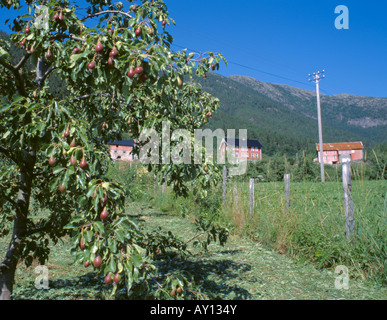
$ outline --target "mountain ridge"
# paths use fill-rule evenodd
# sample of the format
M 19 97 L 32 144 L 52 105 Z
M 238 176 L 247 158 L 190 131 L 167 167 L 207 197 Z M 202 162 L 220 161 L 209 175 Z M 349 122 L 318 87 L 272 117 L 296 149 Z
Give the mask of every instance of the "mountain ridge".
M 318 141 L 316 101 L 316 91 L 303 89 L 281 84 L 273 84 L 260 81 L 251 77 L 235 75 L 225 77 L 210 71 L 206 79 L 195 79 L 201 84 L 203 89 L 216 97 L 220 99 L 220 107 L 206 127 L 214 128 L 243 128 L 248 129 L 249 139 L 258 139 L 263 145 L 269 155 L 276 153 L 287 153 L 294 154 L 304 149 L 315 150 L 315 146 Z M 323 132 L 323 142 L 362 141 L 366 147 L 372 147 L 378 144 L 386 142 L 387 130 L 387 98 L 365 97 L 345 94 L 329 96 L 321 93 Z

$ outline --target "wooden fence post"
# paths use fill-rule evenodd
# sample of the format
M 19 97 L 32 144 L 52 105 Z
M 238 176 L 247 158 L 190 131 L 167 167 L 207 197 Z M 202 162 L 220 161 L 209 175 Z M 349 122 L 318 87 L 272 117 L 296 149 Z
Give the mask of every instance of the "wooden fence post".
M 238 195 L 237 186 L 235 182 L 234 184 L 234 189 L 233 187 L 234 191 L 234 196 L 235 206 L 238 206 Z
M 343 186 L 344 202 L 345 218 L 346 230 L 347 240 L 354 234 L 355 226 L 354 210 L 353 203 L 352 195 L 351 176 L 351 159 L 350 155 L 341 155 L 342 171 L 342 178 Z
M 286 209 L 289 210 L 290 206 L 290 174 L 286 174 L 284 175 L 285 189 L 285 193 L 286 205 Z
M 254 212 L 254 179 L 252 178 L 250 178 L 249 182 L 250 198 L 250 214 L 253 214 Z
M 227 168 L 224 164 L 223 169 L 223 184 L 222 182 L 223 190 L 223 195 L 222 193 L 223 199 L 223 204 L 225 204 L 226 200 L 226 196 L 227 180 Z
M 165 179 L 166 175 L 164 171 L 163 176 L 163 181 L 164 179 L 162 186 L 162 193 L 165 193 L 166 188 L 166 184 Z

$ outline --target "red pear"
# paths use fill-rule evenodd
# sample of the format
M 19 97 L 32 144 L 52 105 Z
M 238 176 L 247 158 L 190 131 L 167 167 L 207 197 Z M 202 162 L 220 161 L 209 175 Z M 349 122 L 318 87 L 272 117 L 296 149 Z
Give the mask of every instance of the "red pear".
M 103 220 L 107 219 L 108 217 L 108 213 L 106 209 L 106 206 L 101 213 L 100 215 L 100 219 Z
M 53 166 L 56 162 L 55 158 L 52 156 L 49 158 L 49 165 Z
M 113 57 L 109 57 L 107 62 L 109 67 L 113 67 L 114 65 L 114 58 Z
M 72 156 L 70 160 L 70 164 L 73 166 L 74 166 L 78 163 L 77 162 L 76 158 Z
M 134 71 L 136 75 L 137 74 L 141 74 L 143 72 L 143 68 L 141 66 L 137 66 L 139 67 L 136 67 Z
M 98 40 L 97 46 L 96 44 L 95 51 L 97 52 L 101 52 L 103 50 L 103 46 Z
M 121 275 L 120 277 L 119 273 L 116 273 L 113 278 L 113 282 L 117 284 L 121 279 Z
M 93 68 L 94 70 L 95 64 L 94 60 L 92 61 L 88 64 L 88 69 L 91 71 Z
M 83 169 L 87 167 L 87 163 L 85 159 L 86 158 L 82 158 L 82 159 L 80 163 L 80 167 Z
M 133 68 L 130 68 L 127 74 L 129 78 L 133 78 L 135 76 L 135 72 Z
M 94 267 L 99 268 L 99 266 L 100 266 L 102 262 L 102 258 L 100 256 L 96 256 L 93 263 L 94 265 Z
M 66 138 L 70 136 L 70 132 L 68 128 L 67 128 L 64 133 L 64 137 L 66 137 Z
M 109 284 L 112 280 L 110 273 L 109 273 L 105 276 L 104 281 L 106 284 Z
M 109 54 L 109 56 L 114 57 L 118 55 L 118 52 L 116 48 L 114 47 L 113 47 Z
M 80 247 L 83 251 L 85 249 L 85 245 L 83 237 L 80 241 Z
M 141 76 L 140 80 L 143 82 L 145 82 L 146 81 L 148 77 L 146 73 L 143 73 Z
M 76 142 L 74 138 L 70 144 L 71 149 L 72 148 L 76 147 Z

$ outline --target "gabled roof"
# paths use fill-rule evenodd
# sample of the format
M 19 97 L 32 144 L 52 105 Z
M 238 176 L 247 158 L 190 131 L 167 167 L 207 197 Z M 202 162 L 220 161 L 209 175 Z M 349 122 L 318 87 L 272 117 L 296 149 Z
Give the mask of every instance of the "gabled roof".
M 109 141 L 109 145 L 113 145 L 128 146 L 134 146 L 134 141 L 132 140 L 118 140 L 114 141 Z
M 345 142 L 341 143 L 324 143 L 323 146 L 323 151 L 335 151 L 352 150 L 356 150 L 363 149 L 363 143 L 361 142 Z M 317 151 L 321 151 L 320 150 L 319 144 L 316 144 L 316 147 Z
M 262 147 L 261 143 L 257 140 L 251 140 L 247 139 L 247 147 L 255 147 L 262 148 Z M 239 146 L 240 142 L 240 139 L 230 139 L 226 138 L 225 140 L 227 144 L 235 146 Z

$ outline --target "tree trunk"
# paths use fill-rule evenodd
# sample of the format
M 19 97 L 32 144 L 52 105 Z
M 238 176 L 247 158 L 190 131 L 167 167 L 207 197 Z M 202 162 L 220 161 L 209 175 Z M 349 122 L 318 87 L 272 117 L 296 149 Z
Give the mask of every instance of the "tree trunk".
M 18 193 L 18 197 L 14 221 L 14 225 L 12 237 L 5 257 L 0 266 L 0 300 L 8 300 L 12 299 L 13 286 L 15 273 L 18 260 L 18 248 L 26 233 L 27 225 L 27 221 L 33 176 L 33 169 L 36 161 L 35 152 L 36 151 L 24 152 L 24 159 L 23 164 L 20 168 L 21 187 Z

